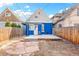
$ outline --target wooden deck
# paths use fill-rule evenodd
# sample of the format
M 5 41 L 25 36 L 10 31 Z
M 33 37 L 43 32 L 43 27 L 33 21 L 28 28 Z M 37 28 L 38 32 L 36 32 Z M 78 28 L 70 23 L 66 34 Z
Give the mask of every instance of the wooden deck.
M 58 40 L 62 39 L 60 37 L 53 35 L 32 35 L 28 36 L 25 36 L 24 39 L 49 39 Z

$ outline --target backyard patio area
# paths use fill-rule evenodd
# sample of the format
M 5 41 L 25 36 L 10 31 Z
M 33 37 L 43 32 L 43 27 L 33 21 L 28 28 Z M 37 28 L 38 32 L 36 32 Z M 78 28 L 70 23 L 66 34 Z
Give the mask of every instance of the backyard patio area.
M 1 49 L 0 50 L 0 55 L 3 56 L 79 56 L 79 45 L 75 45 L 70 42 L 63 39 L 57 40 L 52 40 L 54 39 L 50 40 L 51 39 L 46 40 L 42 39 L 43 40 L 39 39 L 41 40 L 32 39 L 34 40 L 30 39 L 31 40 L 22 38 L 18 38 L 15 40 L 16 39 L 11 40 L 11 42 L 10 43 L 12 44 L 7 43 L 6 42 L 6 46 L 5 46 Z
M 79 45 L 75 45 L 70 42 L 69 42 L 65 40 L 56 41 L 50 40 L 49 41 L 41 40 L 39 45 L 40 51 L 35 53 L 34 55 L 38 56 L 37 55 L 41 56 L 39 55 L 44 56 L 79 56 Z

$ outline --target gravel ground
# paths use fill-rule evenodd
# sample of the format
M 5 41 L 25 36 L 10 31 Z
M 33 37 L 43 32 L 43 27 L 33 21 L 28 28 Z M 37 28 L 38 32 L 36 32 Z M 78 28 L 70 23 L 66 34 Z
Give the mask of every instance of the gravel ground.
M 75 45 L 70 42 L 69 42 L 65 40 L 56 40 L 58 41 L 52 40 L 22 40 L 22 42 L 25 41 L 23 42 L 27 41 L 25 42 L 29 41 L 33 42 L 31 41 L 35 41 L 39 42 L 39 51 L 34 52 L 29 55 L 34 56 L 79 56 L 79 45 Z M 3 56 L 18 56 L 16 55 L 11 55 L 5 52 L 7 51 L 4 50 L 0 50 L 0 55 Z M 23 56 L 26 56 L 28 54 L 23 54 Z

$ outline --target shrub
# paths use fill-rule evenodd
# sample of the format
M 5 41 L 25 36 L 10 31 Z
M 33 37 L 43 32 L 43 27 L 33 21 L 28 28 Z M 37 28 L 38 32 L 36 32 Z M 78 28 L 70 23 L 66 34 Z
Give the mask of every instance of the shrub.
M 18 23 L 18 25 L 15 23 L 6 22 L 5 25 L 5 27 L 12 27 L 21 28 L 21 27 Z
M 12 27 L 17 27 L 16 23 L 12 23 L 11 26 Z
M 6 27 L 10 27 L 10 22 L 6 22 L 5 25 Z
M 21 27 L 18 23 L 17 28 L 21 28 Z

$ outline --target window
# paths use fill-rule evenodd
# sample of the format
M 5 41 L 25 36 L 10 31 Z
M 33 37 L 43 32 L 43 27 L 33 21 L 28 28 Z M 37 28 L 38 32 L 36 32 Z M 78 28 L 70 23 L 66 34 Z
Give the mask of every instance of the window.
M 42 32 L 44 32 L 44 24 L 42 24 Z
M 38 18 L 38 16 L 35 16 L 35 18 Z
M 74 24 L 75 27 L 79 27 L 79 24 Z
M 35 29 L 35 25 L 33 24 L 29 24 L 29 28 L 30 30 L 34 30 Z
M 79 16 L 79 9 L 77 9 L 77 16 Z
M 60 25 L 59 23 L 59 27 L 62 27 L 61 23 Z
M 5 13 L 5 16 L 9 16 L 7 17 L 11 16 L 11 13 Z

